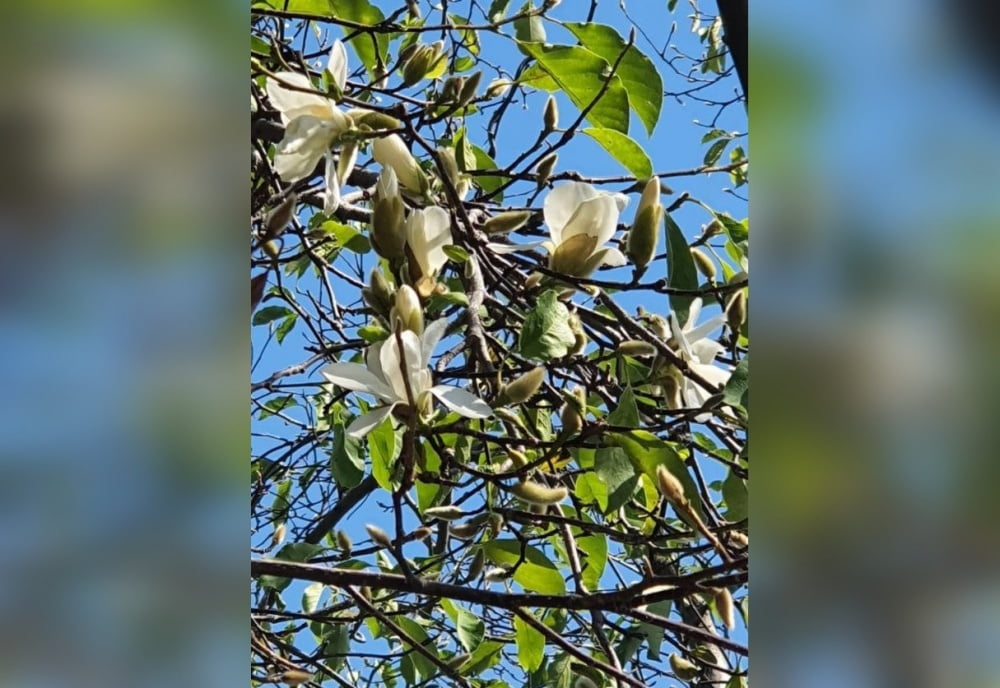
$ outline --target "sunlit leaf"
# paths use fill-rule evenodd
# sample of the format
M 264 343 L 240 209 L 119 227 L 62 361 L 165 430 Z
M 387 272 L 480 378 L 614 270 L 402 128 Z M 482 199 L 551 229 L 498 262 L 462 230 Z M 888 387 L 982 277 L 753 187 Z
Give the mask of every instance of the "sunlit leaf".
M 641 179 L 650 177 L 653 171 L 652 162 L 640 145 L 627 135 L 612 129 L 602 128 L 586 128 L 581 131 L 595 140 L 633 175 Z
M 526 316 L 519 339 L 519 349 L 524 356 L 545 361 L 564 356 L 574 344 L 575 336 L 569 325 L 569 310 L 557 297 L 557 291 L 549 290 L 539 297 L 535 308 Z
M 513 580 L 520 584 L 525 590 L 545 594 L 561 594 L 565 592 L 565 582 L 555 565 L 536 547 L 525 545 L 525 560 L 520 563 L 514 573 Z M 522 545 L 518 540 L 502 539 L 485 542 L 483 546 L 487 559 L 497 566 L 510 569 L 518 563 L 521 557 Z
M 685 290 L 696 290 L 698 286 L 698 272 L 688 244 L 681 230 L 669 213 L 665 211 L 664 218 L 666 226 L 668 253 L 668 283 L 671 288 Z M 669 298 L 671 308 L 677 315 L 679 321 L 682 325 L 686 322 L 693 296 L 678 294 L 671 294 Z
M 544 656 L 545 636 L 518 615 L 514 615 L 515 640 L 517 649 L 518 662 L 524 670 L 530 673 L 538 669 L 541 665 Z

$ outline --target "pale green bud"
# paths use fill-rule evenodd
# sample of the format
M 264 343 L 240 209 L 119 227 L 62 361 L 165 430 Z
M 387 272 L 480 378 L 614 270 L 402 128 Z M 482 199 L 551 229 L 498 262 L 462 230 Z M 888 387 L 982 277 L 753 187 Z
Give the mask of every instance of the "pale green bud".
M 468 105 L 476 96 L 476 92 L 482 77 L 482 71 L 477 71 L 467 78 L 461 89 L 458 98 L 459 105 Z
M 342 530 L 337 530 L 335 536 L 338 546 L 345 555 L 350 556 L 352 549 L 352 542 L 347 533 Z
M 484 579 L 489 582 L 497 582 L 502 581 L 510 577 L 511 573 L 507 570 L 502 568 L 494 568 L 487 570 L 484 574 Z
M 626 245 L 626 255 L 638 269 L 644 269 L 654 257 L 659 241 L 659 233 L 663 215 L 663 207 L 660 201 L 660 185 L 658 177 L 652 177 L 646 184 L 644 188 L 633 225 L 628 234 Z
M 669 655 L 669 662 L 672 670 L 676 676 L 682 680 L 688 681 L 696 677 L 699 672 L 697 665 L 687 660 L 682 658 L 675 654 Z
M 539 483 L 531 481 L 523 481 L 510 488 L 511 492 L 521 499 L 531 504 L 540 505 L 548 505 L 557 504 L 563 501 L 568 495 L 568 490 L 565 486 L 549 487 Z
M 396 321 L 403 329 L 412 331 L 419 336 L 424 332 L 424 319 L 418 295 L 412 287 L 404 284 L 400 286 L 395 295 L 395 306 L 393 313 L 395 317 L 391 319 L 395 328 Z
M 404 228 L 404 206 L 398 191 L 397 177 L 392 167 L 386 166 L 380 174 L 376 186 L 376 195 L 373 207 L 371 225 L 371 239 L 373 246 L 379 255 L 391 261 L 400 260 L 405 257 L 404 247 L 406 240 Z
M 268 214 L 265 220 L 265 231 L 264 235 L 268 238 L 276 238 L 282 234 L 293 217 L 297 196 L 295 193 L 290 193 L 273 209 Z
M 391 547 L 392 542 L 388 534 L 383 529 L 368 523 L 365 528 L 373 542 L 383 547 Z
M 481 549 L 477 549 L 469 566 L 468 573 L 469 580 L 476 578 L 482 573 L 485 563 L 485 552 Z
M 551 153 L 540 161 L 535 168 L 536 180 L 538 187 L 544 186 L 548 181 L 553 171 L 558 160 L 558 153 Z
M 303 670 L 297 669 L 287 669 L 280 676 L 280 680 L 287 685 L 292 686 L 297 686 L 310 681 L 313 679 L 313 674 Z
M 691 248 L 690 250 L 696 266 L 699 272 L 711 282 L 714 282 L 717 272 L 714 262 L 703 252 L 697 248 Z
M 431 46 L 424 45 L 420 45 L 413 52 L 403 65 L 402 72 L 402 81 L 405 86 L 411 86 L 423 79 L 426 74 L 430 72 L 435 55 Z
M 548 133 L 554 131 L 558 125 L 558 108 L 556 100 L 551 94 L 547 99 L 543 114 L 543 119 L 544 133 Z
M 747 317 L 747 310 L 746 289 L 739 289 L 730 299 L 726 307 L 726 311 L 727 322 L 730 328 L 733 333 L 738 333 Z
M 668 501 L 676 506 L 682 506 L 686 504 L 687 500 L 684 494 L 683 486 L 679 479 L 662 464 L 657 467 L 657 476 L 659 488 L 661 493 Z
M 449 521 L 457 520 L 463 516 L 465 512 L 462 508 L 452 505 L 445 505 L 447 506 L 430 507 L 424 510 L 424 516 L 428 518 Z
M 362 108 L 352 108 L 346 113 L 359 128 L 365 127 L 372 130 L 389 129 L 397 129 L 402 126 L 402 122 L 398 119 L 382 112 L 370 110 Z
M 735 628 L 735 621 L 734 602 L 731 594 L 728 588 L 720 588 L 715 592 L 714 599 L 719 615 L 727 629 L 732 630 Z
M 544 381 L 546 370 L 542 365 L 522 375 L 501 389 L 498 401 L 502 404 L 518 404 L 528 400 L 540 389 Z
M 526 224 L 533 214 L 532 211 L 511 211 L 498 214 L 488 219 L 483 226 L 483 231 L 489 234 L 497 234 L 510 232 L 518 229 Z
M 485 94 L 486 97 L 491 99 L 501 97 L 508 91 L 512 84 L 510 80 L 501 78 L 492 81 L 487 87 Z
M 617 345 L 617 351 L 623 355 L 632 356 L 643 356 L 654 355 L 657 351 L 656 347 L 648 342 L 640 340 L 626 340 Z
M 549 269 L 571 276 L 580 276 L 585 275 L 589 260 L 594 253 L 598 242 L 598 237 L 585 234 L 576 234 L 561 242 L 549 256 Z

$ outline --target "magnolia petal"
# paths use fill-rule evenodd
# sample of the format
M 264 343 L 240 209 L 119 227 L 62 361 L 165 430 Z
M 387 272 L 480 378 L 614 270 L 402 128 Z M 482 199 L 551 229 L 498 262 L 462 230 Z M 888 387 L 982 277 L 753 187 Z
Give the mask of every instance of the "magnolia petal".
M 603 255 L 601 261 L 601 265 L 612 267 L 619 267 L 627 264 L 627 257 L 619 250 L 612 247 L 603 249 Z
M 605 195 L 590 199 L 580 204 L 562 230 L 562 242 L 566 242 L 574 236 L 582 234 L 596 238 L 599 247 L 611 239 L 616 230 L 619 212 L 613 198 Z
M 324 192 L 324 214 L 331 215 L 339 208 L 341 200 L 340 185 L 338 180 L 337 165 L 331 152 L 328 151 L 325 155 L 326 160 L 325 171 L 325 180 L 326 188 Z
M 355 166 L 359 150 L 358 143 L 347 143 L 342 146 L 339 160 L 337 166 L 337 176 L 339 184 L 342 186 L 346 184 L 349 177 Z
M 510 244 L 490 242 L 486 245 L 494 252 L 500 254 L 507 254 L 535 249 L 551 243 L 546 240 L 541 242 L 533 242 L 525 244 Z
M 699 296 L 691 301 L 689 306 L 688 317 L 684 327 L 685 330 L 691 330 L 699 318 L 701 309 L 703 305 L 703 301 Z
M 566 182 L 555 187 L 548 194 L 543 204 L 543 213 L 545 221 L 549 228 L 551 239 L 557 245 L 564 241 L 563 229 L 568 223 L 581 204 L 597 196 L 598 192 L 592 185 L 581 182 Z
M 486 418 L 492 415 L 493 411 L 483 400 L 465 390 L 456 387 L 445 385 L 436 385 L 430 391 L 449 408 L 463 416 L 470 418 Z
M 332 363 L 323 367 L 320 371 L 321 375 L 328 381 L 342 388 L 376 395 L 384 400 L 393 400 L 394 396 L 391 389 L 374 373 L 364 366 L 353 363 Z
M 327 98 L 315 93 L 308 93 L 288 88 L 274 79 L 268 79 L 266 83 L 266 92 L 271 103 L 281 114 L 282 122 L 286 125 L 303 111 L 322 116 L 322 112 L 329 111 L 332 107 L 331 101 Z M 303 74 L 294 72 L 281 72 L 274 75 L 281 81 L 296 87 L 315 90 L 315 87 L 309 78 Z
M 726 320 L 725 315 L 721 314 L 694 328 L 684 330 L 684 335 L 689 342 L 693 342 L 704 339 L 712 333 L 722 327 Z
M 392 167 L 400 184 L 412 191 L 419 193 L 423 191 L 426 181 L 418 163 L 401 138 L 394 133 L 375 140 L 372 144 L 372 154 L 376 161 L 384 167 Z
M 414 402 L 423 390 L 419 374 L 423 367 L 420 340 L 414 332 L 406 330 L 389 336 L 390 337 L 380 351 L 380 363 L 382 372 L 393 391 L 395 399 L 409 404 Z M 412 401 L 406 389 L 413 395 Z
M 549 269 L 568 275 L 579 276 L 585 276 L 596 267 L 596 261 L 590 266 L 590 259 L 597 245 L 597 241 L 595 237 L 580 234 L 570 237 L 559 245 L 549 256 Z
M 387 406 L 381 407 L 357 418 L 347 427 L 346 432 L 347 437 L 354 439 L 359 439 L 363 437 L 380 424 L 387 418 L 397 404 L 393 403 Z
M 446 318 L 440 318 L 426 325 L 420 342 L 422 352 L 421 367 L 428 367 L 433 351 L 444 334 L 448 324 Z
M 709 365 L 713 363 L 716 356 L 725 350 L 723 346 L 717 342 L 709 339 L 700 339 L 691 343 L 690 347 L 695 360 L 704 365 Z
M 423 276 L 431 276 L 437 273 L 449 259 L 443 248 L 453 242 L 450 227 L 450 215 L 441 207 L 433 206 L 412 212 L 406 223 L 407 240 L 420 267 Z
M 616 193 L 611 196 L 615 201 L 619 213 L 626 209 L 630 201 L 629 197 L 626 194 Z
M 333 81 L 336 85 L 342 94 L 346 87 L 347 69 L 347 55 L 345 47 L 342 41 L 336 39 L 331 49 L 327 68 L 333 77 Z

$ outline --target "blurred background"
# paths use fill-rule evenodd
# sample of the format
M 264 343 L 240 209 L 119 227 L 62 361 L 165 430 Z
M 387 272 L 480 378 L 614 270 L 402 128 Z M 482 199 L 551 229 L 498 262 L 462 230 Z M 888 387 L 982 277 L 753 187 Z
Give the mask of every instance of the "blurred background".
M 7 10 L 2 30 L 0 124 L 6 163 L 0 167 L 0 372 L 5 400 L 0 426 L 0 686 L 167 686 L 241 683 L 248 669 L 246 523 L 247 387 L 247 6 L 241 2 L 47 2 Z M 1000 686 L 1000 603 L 996 397 L 1000 371 L 995 355 L 1000 316 L 1000 199 L 995 169 L 999 153 L 1000 73 L 984 3 L 902 0 L 798 3 L 756 0 L 751 9 L 751 209 L 755 274 L 752 452 L 756 459 L 753 525 L 754 682 L 761 686 Z

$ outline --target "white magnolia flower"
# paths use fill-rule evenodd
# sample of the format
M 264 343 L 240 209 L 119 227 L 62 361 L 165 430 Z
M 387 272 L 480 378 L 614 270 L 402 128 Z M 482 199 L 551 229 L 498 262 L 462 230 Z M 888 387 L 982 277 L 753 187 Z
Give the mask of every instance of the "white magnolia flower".
M 381 166 L 392 168 L 400 184 L 410 191 L 421 195 L 428 189 L 428 181 L 419 164 L 400 137 L 394 133 L 374 140 L 372 144 L 372 154 L 374 158 Z
M 287 182 L 293 182 L 308 176 L 340 135 L 351 128 L 352 123 L 349 117 L 338 109 L 334 101 L 323 95 L 303 91 L 297 89 L 315 90 L 312 82 L 305 74 L 294 72 L 280 72 L 273 75 L 279 80 L 268 80 L 266 89 L 270 102 L 279 111 L 286 133 L 276 149 L 274 164 L 279 176 Z M 335 86 L 342 92 L 346 82 L 347 65 L 345 48 L 339 40 L 332 47 L 327 69 L 332 73 Z
M 700 325 L 695 325 L 701 310 L 702 299 L 694 299 L 691 304 L 687 321 L 682 328 L 674 312 L 670 312 L 669 319 L 672 336 L 680 350 L 679 355 L 685 360 L 692 371 L 714 386 L 723 385 L 728 381 L 731 373 L 714 365 L 715 357 L 724 350 L 723 346 L 707 337 L 714 331 L 719 329 L 725 322 L 725 315 L 721 314 Z M 713 392 L 705 389 L 699 384 L 685 377 L 681 385 L 680 395 L 685 408 L 700 408 Z M 700 422 L 707 420 L 711 414 L 701 414 L 694 419 Z
M 501 253 L 543 246 L 550 252 L 549 265 L 551 269 L 571 275 L 585 277 L 601 265 L 616 266 L 626 265 L 626 258 L 618 249 L 604 246 L 613 236 L 617 228 L 619 214 L 628 206 L 629 198 L 623 194 L 601 191 L 589 184 L 581 182 L 568 182 L 555 187 L 547 196 L 543 205 L 543 214 L 550 233 L 550 240 L 526 245 L 490 244 L 491 248 Z
M 406 219 L 404 230 L 407 243 L 419 269 L 421 279 L 433 282 L 443 266 L 449 259 L 443 248 L 453 242 L 450 227 L 450 217 L 447 211 L 437 206 L 432 206 L 412 211 Z
M 452 410 L 468 418 L 485 418 L 492 415 L 492 409 L 482 400 L 465 390 L 450 385 L 434 385 L 429 365 L 431 353 L 442 336 L 447 325 L 443 318 L 428 325 L 421 336 L 407 329 L 369 348 L 365 365 L 350 363 L 332 363 L 322 369 L 321 374 L 330 382 L 344 388 L 373 395 L 387 404 L 356 419 L 347 429 L 347 436 L 359 439 L 376 427 L 398 406 L 414 406 L 423 417 L 430 414 L 434 396 Z

